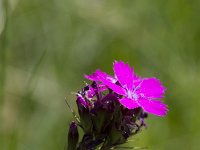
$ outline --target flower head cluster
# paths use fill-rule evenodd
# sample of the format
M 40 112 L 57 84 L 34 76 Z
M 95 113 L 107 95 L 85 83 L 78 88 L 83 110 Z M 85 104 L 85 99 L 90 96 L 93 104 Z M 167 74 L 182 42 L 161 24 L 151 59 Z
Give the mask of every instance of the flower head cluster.
M 70 128 L 69 134 L 76 135 L 77 136 L 73 136 L 74 140 L 71 138 L 68 144 L 75 143 L 70 147 L 75 147 L 80 150 L 92 150 L 100 147 L 100 149 L 108 149 L 117 145 L 122 144 L 126 142 L 128 137 L 137 133 L 141 130 L 141 127 L 145 126 L 144 120 L 147 116 L 148 112 L 149 113 L 159 116 L 165 116 L 167 112 L 167 104 L 162 103 L 161 99 L 164 95 L 165 89 L 159 80 L 155 78 L 142 78 L 134 74 L 134 70 L 127 64 L 121 61 L 115 61 L 113 69 L 114 69 L 114 76 L 109 75 L 106 73 L 98 69 L 93 74 L 89 75 L 85 75 L 86 78 L 92 81 L 92 83 L 85 86 L 82 90 L 77 93 L 77 101 L 76 99 L 80 120 L 77 124 L 83 129 L 84 133 L 83 137 L 80 143 L 78 144 L 77 135 L 77 127 L 74 121 Z

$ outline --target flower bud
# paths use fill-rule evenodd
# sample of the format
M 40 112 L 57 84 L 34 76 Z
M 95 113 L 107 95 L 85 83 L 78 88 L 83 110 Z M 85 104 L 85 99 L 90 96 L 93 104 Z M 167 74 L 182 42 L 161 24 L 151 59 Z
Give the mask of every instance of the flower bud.
M 72 123 L 71 122 L 68 134 L 68 146 L 67 150 L 75 150 L 76 149 L 79 137 L 78 128 L 77 130 L 77 125 L 73 120 Z
M 77 104 L 79 110 L 80 108 L 80 111 L 83 111 L 84 107 L 86 110 L 88 107 L 87 103 L 83 97 L 78 95 L 77 98 L 77 102 L 76 100 Z
M 77 96 L 77 100 L 76 103 L 77 101 L 78 110 L 81 122 L 81 126 L 83 129 L 85 133 L 89 134 L 91 131 L 92 127 L 92 123 L 90 115 L 89 107 L 87 103 L 83 97 L 81 96 Z

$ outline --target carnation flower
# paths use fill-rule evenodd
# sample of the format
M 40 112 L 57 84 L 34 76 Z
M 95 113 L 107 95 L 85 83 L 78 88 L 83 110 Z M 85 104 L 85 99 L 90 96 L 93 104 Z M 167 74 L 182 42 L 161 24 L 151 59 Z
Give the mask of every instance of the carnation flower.
M 121 61 L 115 61 L 113 69 L 114 69 L 114 76 L 109 75 L 99 69 L 90 75 L 85 75 L 86 78 L 92 81 L 92 83 L 88 84 L 79 91 L 78 91 L 76 95 L 77 97 L 76 101 L 78 110 L 79 118 L 75 115 L 77 122 L 72 122 L 69 129 L 68 144 L 67 150 L 93 150 L 97 149 L 105 150 L 110 149 L 119 145 L 126 143 L 128 138 L 136 134 L 141 130 L 143 126 L 146 126 L 144 119 L 147 118 L 149 112 L 150 113 L 159 116 L 165 116 L 167 112 L 167 105 L 163 103 L 161 99 L 162 99 L 164 95 L 165 89 L 159 80 L 154 77 L 152 78 L 142 78 L 135 74 L 133 69 L 128 64 Z M 84 133 L 82 139 L 78 144 L 79 133 L 78 132 L 78 126 L 82 129 Z
M 115 74 L 115 77 L 113 77 L 99 70 L 98 70 L 94 73 L 91 75 L 85 75 L 86 78 L 93 81 L 98 81 L 105 85 L 109 88 L 111 89 L 118 94 L 123 96 L 119 101 L 123 106 L 129 109 L 133 109 L 139 107 L 143 108 L 144 111 L 158 116 L 165 116 L 168 110 L 167 105 L 163 103 L 160 99 L 163 98 L 166 89 L 165 88 L 161 83 L 159 80 L 154 77 L 150 78 L 143 78 L 139 77 L 135 74 L 134 73 L 134 69 L 132 68 L 127 64 L 122 61 L 116 61 L 115 60 L 113 69 Z

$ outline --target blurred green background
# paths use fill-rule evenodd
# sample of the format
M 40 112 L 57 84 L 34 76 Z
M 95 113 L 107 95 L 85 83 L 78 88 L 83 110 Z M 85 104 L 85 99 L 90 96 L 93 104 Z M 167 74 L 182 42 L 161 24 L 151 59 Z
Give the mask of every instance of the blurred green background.
M 112 62 L 115 60 L 123 60 L 135 67 L 135 71 L 142 76 L 150 77 L 155 76 L 160 79 L 167 88 L 166 96 L 164 100 L 169 106 L 169 112 L 166 118 L 161 118 L 150 115 L 147 121 L 148 129 L 145 129 L 138 135 L 130 140 L 128 146 L 146 147 L 150 150 L 195 150 L 200 149 L 200 120 L 199 116 L 200 112 L 200 19 L 200 0 L 124 0 L 122 1 L 112 0 L 0 0 L 0 150 L 62 150 L 66 142 L 66 138 L 69 124 L 73 119 L 72 115 L 64 102 L 64 97 L 66 96 L 71 106 L 76 110 L 75 105 L 75 96 L 70 92 L 75 92 L 81 88 L 86 80 L 82 77 L 84 73 L 90 73 L 96 69 L 99 68 L 112 74 Z

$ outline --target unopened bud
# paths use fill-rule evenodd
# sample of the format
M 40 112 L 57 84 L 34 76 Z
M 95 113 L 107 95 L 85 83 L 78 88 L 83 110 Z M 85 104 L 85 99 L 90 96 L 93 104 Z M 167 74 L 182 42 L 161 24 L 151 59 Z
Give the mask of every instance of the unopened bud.
M 72 121 L 72 124 L 71 122 L 68 134 L 68 146 L 67 150 L 75 150 L 76 149 L 79 137 L 79 135 L 76 122 Z
M 81 126 L 82 126 L 85 133 L 90 134 L 92 127 L 92 123 L 91 119 L 88 105 L 84 98 L 82 96 L 78 96 L 77 99 L 76 103 L 77 101 L 78 110 L 81 122 Z

